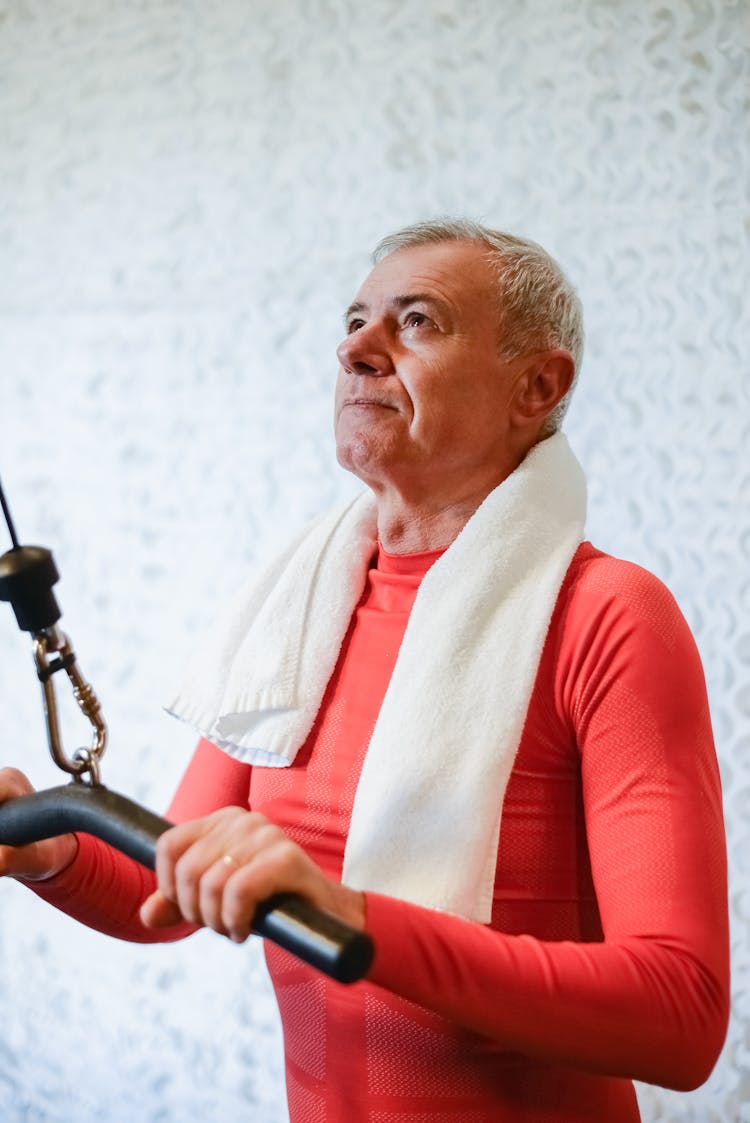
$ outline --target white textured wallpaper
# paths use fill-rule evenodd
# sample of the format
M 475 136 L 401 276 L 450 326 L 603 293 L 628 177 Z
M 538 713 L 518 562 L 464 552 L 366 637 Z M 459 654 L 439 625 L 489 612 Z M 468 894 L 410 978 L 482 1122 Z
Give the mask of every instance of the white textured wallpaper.
M 341 312 L 367 269 L 368 253 L 379 236 L 403 223 L 445 212 L 466 214 L 539 240 L 558 256 L 580 288 L 587 316 L 588 351 L 567 431 L 591 478 L 589 535 L 597 545 L 653 569 L 672 588 L 693 627 L 705 662 L 725 789 L 734 949 L 734 1015 L 723 1057 L 707 1085 L 690 1095 L 640 1088 L 644 1121 L 738 1123 L 750 1120 L 750 463 L 748 120 L 750 9 L 746 0 L 369 0 L 129 0 L 0 0 L 0 468 L 22 540 L 51 546 L 62 574 L 58 595 L 82 665 L 102 699 L 112 735 L 102 774 L 109 785 L 162 810 L 190 753 L 194 737 L 159 711 L 191 644 L 226 596 L 292 530 L 354 486 L 334 464 L 329 416 Z M 0 885 L 0 1117 L 4 1123 L 202 1123 L 222 1119 L 282 1123 L 285 1118 L 280 1033 L 258 946 L 239 948 L 205 932 L 178 946 L 135 948 L 81 929 L 12 882 Z M 0 614 L 0 708 L 3 761 L 25 768 L 40 787 L 61 779 L 47 758 L 38 689 L 27 644 L 6 608 Z M 83 732 L 73 716 L 68 741 Z

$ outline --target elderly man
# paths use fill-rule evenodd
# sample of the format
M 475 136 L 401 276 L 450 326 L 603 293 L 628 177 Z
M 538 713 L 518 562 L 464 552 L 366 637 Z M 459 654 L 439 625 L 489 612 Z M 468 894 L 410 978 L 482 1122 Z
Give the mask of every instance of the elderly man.
M 72 836 L 1 854 L 4 871 L 24 878 L 47 900 L 110 934 L 138 940 L 174 939 L 204 924 L 238 942 L 248 937 L 257 901 L 290 890 L 373 935 L 377 953 L 367 981 L 347 988 L 326 980 L 276 947 L 266 950 L 284 1027 L 291 1123 L 573 1121 L 628 1123 L 639 1118 L 632 1078 L 688 1090 L 707 1078 L 724 1040 L 728 1006 L 726 890 L 720 791 L 702 672 L 689 631 L 670 595 L 652 575 L 582 543 L 586 493 L 582 473 L 559 428 L 581 355 L 582 331 L 578 299 L 556 263 L 537 245 L 468 222 L 419 223 L 385 240 L 348 313 L 340 349 L 334 424 L 339 461 L 368 485 L 365 494 L 315 523 L 269 570 L 206 640 L 171 708 L 204 734 L 168 813 L 180 823 L 160 841 L 156 878 L 94 839 Z M 5 773 L 4 799 L 29 789 L 18 773 Z

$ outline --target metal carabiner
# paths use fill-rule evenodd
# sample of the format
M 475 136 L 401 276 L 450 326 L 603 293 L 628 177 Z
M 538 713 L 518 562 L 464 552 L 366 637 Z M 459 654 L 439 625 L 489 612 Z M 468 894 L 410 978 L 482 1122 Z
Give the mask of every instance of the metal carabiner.
M 42 685 L 45 716 L 50 751 L 55 764 L 79 781 L 88 775 L 91 786 L 100 784 L 99 760 L 106 749 L 107 731 L 96 695 L 76 665 L 76 658 L 69 637 L 56 625 L 62 615 L 52 590 L 60 576 L 50 551 L 44 547 L 20 546 L 3 490 L 0 483 L 0 504 L 12 540 L 12 548 L 0 557 L 0 601 L 10 601 L 20 629 L 32 636 L 37 675 Z M 94 741 L 90 747 L 78 749 L 71 759 L 65 752 L 62 745 L 53 674 L 65 669 L 79 707 L 94 728 Z
M 105 750 L 107 741 L 107 728 L 102 716 L 101 707 L 93 689 L 80 672 L 72 646 L 68 637 L 55 623 L 39 632 L 33 632 L 34 654 L 38 677 L 42 686 L 45 716 L 50 753 L 58 767 L 80 781 L 88 774 L 88 783 L 95 785 L 100 783 L 99 761 Z M 71 758 L 64 751 L 61 738 L 56 695 L 53 679 L 54 674 L 61 670 L 65 671 L 72 686 L 74 696 L 80 709 L 94 728 L 94 741 L 90 747 L 79 748 Z

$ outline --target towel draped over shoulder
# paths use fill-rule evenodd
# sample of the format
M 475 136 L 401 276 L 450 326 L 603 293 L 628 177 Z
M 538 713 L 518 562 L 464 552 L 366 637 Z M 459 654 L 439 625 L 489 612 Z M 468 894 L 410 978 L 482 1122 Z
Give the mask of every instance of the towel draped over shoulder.
M 490 920 L 503 797 L 519 743 L 543 645 L 560 588 L 583 533 L 586 510 L 586 479 L 563 434 L 558 433 L 534 446 L 517 469 L 490 493 L 421 582 L 366 755 L 355 798 L 344 860 L 343 882 L 356 889 L 368 889 L 486 923 Z M 236 601 L 198 649 L 168 709 L 231 754 L 258 766 L 289 766 L 310 733 L 377 548 L 377 513 L 374 496 L 368 491 L 319 519 Z

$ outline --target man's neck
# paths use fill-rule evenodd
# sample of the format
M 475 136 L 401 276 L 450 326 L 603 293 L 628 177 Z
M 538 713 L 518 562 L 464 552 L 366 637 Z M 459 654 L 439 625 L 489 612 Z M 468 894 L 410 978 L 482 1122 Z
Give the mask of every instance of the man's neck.
M 380 541 L 387 552 L 397 554 L 414 553 L 447 547 L 451 544 L 487 496 L 506 476 L 488 482 L 482 487 L 451 494 L 433 492 L 414 498 L 392 489 L 376 492 L 378 533 Z
M 378 507 L 378 535 L 383 546 L 389 553 L 398 554 L 414 553 L 442 548 L 451 544 L 476 509 L 476 505 L 470 510 L 451 508 L 430 512 L 420 509 L 411 513 L 405 509 L 395 512 L 382 510 Z
M 431 473 L 428 479 L 416 474 L 389 472 L 385 479 L 362 479 L 371 487 L 377 502 L 377 516 L 379 539 L 389 553 L 415 553 L 449 546 L 490 493 L 515 471 L 535 442 L 530 441 L 519 449 L 509 451 L 504 463 L 486 464 L 478 467 L 471 475 L 458 471 L 442 476 Z

